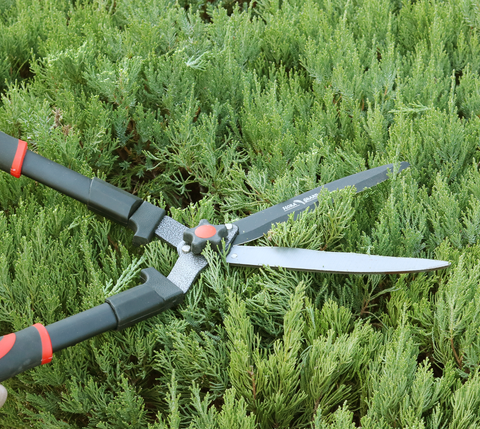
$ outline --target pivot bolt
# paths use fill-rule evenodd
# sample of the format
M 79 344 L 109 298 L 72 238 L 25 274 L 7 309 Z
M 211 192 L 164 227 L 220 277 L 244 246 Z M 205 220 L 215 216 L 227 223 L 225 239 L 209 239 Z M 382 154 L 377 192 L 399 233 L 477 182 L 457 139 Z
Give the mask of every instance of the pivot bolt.
M 186 243 L 190 245 L 193 254 L 200 254 L 205 247 L 207 243 L 210 243 L 213 249 L 218 250 L 220 249 L 222 239 L 228 236 L 227 226 L 223 225 L 211 225 L 206 219 L 202 219 L 197 227 L 188 229 L 184 233 L 183 238 Z

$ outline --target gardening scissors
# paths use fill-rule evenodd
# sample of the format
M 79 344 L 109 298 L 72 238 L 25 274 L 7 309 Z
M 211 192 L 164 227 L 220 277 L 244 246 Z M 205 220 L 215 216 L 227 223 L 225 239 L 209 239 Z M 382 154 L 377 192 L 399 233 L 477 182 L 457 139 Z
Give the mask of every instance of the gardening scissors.
M 29 150 L 27 143 L 0 132 L 0 168 L 18 178 L 22 174 L 84 203 L 93 211 L 134 230 L 133 242 L 137 245 L 147 244 L 156 236 L 177 249 L 179 256 L 167 278 L 153 268 L 141 270 L 142 284 L 107 298 L 105 303 L 47 326 L 38 323 L 21 331 L 0 337 L 0 382 L 29 369 L 51 361 L 53 353 L 110 330 L 121 330 L 179 304 L 200 273 L 208 264 L 206 258 L 201 254 L 207 243 L 218 252 L 225 248 L 227 262 L 237 266 L 272 267 L 306 271 L 353 274 L 385 274 L 408 273 L 436 270 L 450 266 L 449 262 L 425 259 L 391 257 L 350 253 L 331 252 L 292 248 L 247 246 L 241 244 L 260 238 L 270 230 L 274 225 L 317 205 L 319 193 L 323 190 L 333 191 L 352 186 L 359 192 L 383 182 L 394 168 L 393 164 L 384 165 L 349 176 L 324 185 L 242 219 L 225 225 L 212 225 L 204 219 L 195 228 L 189 228 L 167 216 L 165 210 L 147 202 L 98 178 L 90 179 Z M 397 170 L 402 171 L 410 165 L 406 162 L 401 162 Z

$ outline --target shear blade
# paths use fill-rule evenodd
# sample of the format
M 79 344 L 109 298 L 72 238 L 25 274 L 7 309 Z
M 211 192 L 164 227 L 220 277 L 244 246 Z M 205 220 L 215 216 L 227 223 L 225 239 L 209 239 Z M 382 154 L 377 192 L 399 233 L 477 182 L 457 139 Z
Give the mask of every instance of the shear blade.
M 273 268 L 282 268 L 301 271 L 322 272 L 349 274 L 393 274 L 410 273 L 431 271 L 448 267 L 450 263 L 445 261 L 411 258 L 382 256 L 350 253 L 319 251 L 295 248 L 270 247 L 237 246 L 233 245 L 226 259 L 228 263 L 237 266 L 251 266 L 256 267 L 269 266 Z
M 261 237 L 269 231 L 274 224 L 286 221 L 293 212 L 295 218 L 303 211 L 310 207 L 316 206 L 318 202 L 317 197 L 323 188 L 332 191 L 343 189 L 350 186 L 354 186 L 358 192 L 376 185 L 388 179 L 388 173 L 394 170 L 394 164 L 388 164 L 361 172 L 335 181 L 321 186 L 276 205 L 239 220 L 233 223 L 239 228 L 239 233 L 234 242 L 235 245 L 243 244 Z M 399 172 L 409 167 L 409 162 L 401 162 L 398 168 Z

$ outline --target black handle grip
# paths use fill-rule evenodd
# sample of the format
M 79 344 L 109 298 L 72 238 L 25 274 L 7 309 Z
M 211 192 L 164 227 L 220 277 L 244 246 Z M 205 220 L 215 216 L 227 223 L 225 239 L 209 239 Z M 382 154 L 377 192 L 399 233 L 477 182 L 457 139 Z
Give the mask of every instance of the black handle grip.
M 43 325 L 37 324 L 20 331 L 15 334 L 6 335 L 0 338 L 0 381 L 4 380 L 36 366 L 50 362 L 52 358 L 52 348 L 50 338 L 46 329 Z
M 26 149 L 27 144 L 0 131 L 0 169 L 18 177 L 22 174 L 48 186 L 85 204 L 92 210 L 116 222 L 127 226 L 134 231 L 134 245 L 147 244 L 153 238 L 155 230 L 166 213 L 163 209 L 143 201 L 139 198 L 127 192 L 96 178 L 90 179 L 78 173 Z
M 117 327 L 117 320 L 111 307 L 107 303 L 54 323 L 46 327 L 39 323 L 18 332 L 0 337 L 0 382 L 5 380 L 34 367 L 48 363 L 52 360 L 53 353 L 84 340 Z
M 159 313 L 180 303 L 183 299 L 185 293 L 152 267 L 142 270 L 143 284 L 108 298 L 106 303 L 49 325 L 45 328 L 42 324 L 37 324 L 13 334 L 8 334 L 0 338 L 0 382 L 12 377 L 33 367 L 48 363 L 52 360 L 53 353 L 110 330 L 116 329 L 120 330 Z
M 142 285 L 133 288 L 120 293 L 111 297 L 106 300 L 111 306 L 117 316 L 118 324 L 117 330 L 123 329 L 155 315 L 181 303 L 184 297 L 184 292 L 167 278 L 153 268 L 148 268 L 141 271 L 141 276 L 144 281 Z

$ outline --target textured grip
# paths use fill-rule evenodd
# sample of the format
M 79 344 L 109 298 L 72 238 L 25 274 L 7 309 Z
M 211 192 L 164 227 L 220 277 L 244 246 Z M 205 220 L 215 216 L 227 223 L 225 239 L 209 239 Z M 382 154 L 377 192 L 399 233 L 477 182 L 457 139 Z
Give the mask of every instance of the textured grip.
M 36 366 L 50 362 L 52 357 L 52 347 L 50 337 L 46 329 L 43 325 L 37 324 L 20 331 L 14 334 L 10 334 L 0 337 L 0 381 L 3 381 L 11 377 Z

